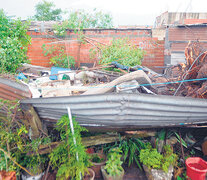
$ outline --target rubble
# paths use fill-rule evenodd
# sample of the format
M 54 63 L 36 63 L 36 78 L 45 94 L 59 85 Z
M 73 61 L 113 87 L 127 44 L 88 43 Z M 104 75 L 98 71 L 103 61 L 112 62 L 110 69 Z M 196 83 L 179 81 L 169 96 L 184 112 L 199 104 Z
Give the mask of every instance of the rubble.
M 126 74 L 110 82 L 111 83 L 103 84 L 99 85 L 94 88 L 92 88 L 84 93 L 83 94 L 83 95 L 96 94 L 101 94 L 114 91 L 115 87 L 120 84 L 124 82 L 131 81 L 131 80 L 135 80 L 140 84 L 145 84 L 149 85 L 151 84 L 151 80 L 150 79 L 143 70 L 138 70 L 131 73 Z
M 19 75 L 15 78 L 28 86 L 32 94 L 32 98 L 45 97 L 69 96 L 78 95 L 101 94 L 110 92 L 119 93 L 125 92 L 132 93 L 142 93 L 158 95 L 183 96 L 197 98 L 207 98 L 207 65 L 206 61 L 207 57 L 207 51 L 204 51 L 199 42 L 189 42 L 185 49 L 186 63 L 181 63 L 166 68 L 164 74 L 159 74 L 148 68 L 140 66 L 132 67 L 123 66 L 117 62 L 113 62 L 106 66 L 100 66 L 89 68 L 85 67 L 81 70 L 74 70 L 56 67 L 52 67 L 51 69 L 42 67 L 25 64 L 19 70 Z M 120 73 L 111 71 L 103 70 L 107 67 L 120 69 Z

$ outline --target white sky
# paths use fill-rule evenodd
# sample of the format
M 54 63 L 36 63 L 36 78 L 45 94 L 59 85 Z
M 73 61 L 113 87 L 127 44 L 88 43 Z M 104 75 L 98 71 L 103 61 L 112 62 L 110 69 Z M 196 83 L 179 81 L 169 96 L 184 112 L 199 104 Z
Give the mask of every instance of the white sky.
M 153 25 L 156 17 L 157 16 L 166 11 L 173 12 L 207 12 L 207 0 L 48 0 L 54 2 L 57 8 L 61 8 L 62 10 L 91 9 L 96 8 L 105 12 L 112 14 L 113 20 L 115 26 L 120 25 Z M 0 0 L 0 9 L 4 9 L 8 16 L 9 15 L 20 17 L 24 19 L 35 14 L 35 6 L 40 0 Z

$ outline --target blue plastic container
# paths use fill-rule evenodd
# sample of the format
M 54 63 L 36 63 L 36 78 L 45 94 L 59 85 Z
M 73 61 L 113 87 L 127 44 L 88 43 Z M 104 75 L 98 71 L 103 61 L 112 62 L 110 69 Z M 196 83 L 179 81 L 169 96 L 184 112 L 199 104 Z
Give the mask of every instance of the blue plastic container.
M 57 75 L 52 75 L 54 74 L 58 74 L 59 71 L 71 71 L 71 69 L 67 68 L 56 67 L 52 67 L 51 70 L 51 76 L 48 78 L 51 80 L 58 80 L 58 79 Z

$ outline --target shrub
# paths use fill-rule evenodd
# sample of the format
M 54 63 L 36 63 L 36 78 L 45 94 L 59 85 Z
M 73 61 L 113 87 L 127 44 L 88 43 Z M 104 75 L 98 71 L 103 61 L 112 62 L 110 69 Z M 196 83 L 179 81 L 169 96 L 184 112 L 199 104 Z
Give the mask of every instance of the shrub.
M 67 55 L 65 51 L 65 46 L 63 45 L 48 46 L 46 47 L 45 43 L 42 47 L 44 55 L 44 56 L 48 56 L 50 59 L 50 64 L 54 65 L 54 66 L 66 68 L 70 68 L 70 67 L 75 65 L 75 59 L 71 56 Z
M 30 36 L 26 34 L 29 23 L 27 22 L 23 22 L 19 19 L 17 20 L 13 20 L 5 15 L 4 11 L 0 9 L 0 72 L 6 72 L 15 73 L 17 69 L 21 64 L 22 63 L 28 62 L 26 54 L 27 50 L 27 47 L 30 42 Z
M 122 163 L 123 163 L 120 159 L 122 155 L 120 154 L 122 153 L 120 149 L 118 148 L 113 148 L 115 149 L 111 149 L 110 153 L 108 155 L 108 161 L 107 159 L 106 164 L 104 168 L 109 175 L 111 176 L 115 176 L 119 175 L 123 172 Z
M 168 172 L 168 169 L 170 165 L 175 165 L 175 164 L 177 160 L 177 155 L 173 153 L 173 151 L 170 145 L 165 145 L 164 148 L 164 153 L 162 154 L 159 153 L 156 148 L 152 148 L 151 144 L 147 144 L 145 149 L 142 149 L 140 153 L 140 162 L 141 162 L 150 169 L 152 168 L 155 169 L 161 169 L 166 172 Z
M 91 58 L 94 58 L 98 53 L 100 57 L 98 58 L 100 59 L 99 63 L 104 65 L 109 64 L 113 61 L 117 61 L 121 64 L 127 66 L 133 66 L 140 65 L 144 54 L 144 51 L 142 50 L 138 47 L 130 42 L 130 40 L 126 38 L 122 38 L 124 39 L 113 39 L 110 44 L 111 45 L 102 45 L 100 44 L 98 49 L 91 49 Z

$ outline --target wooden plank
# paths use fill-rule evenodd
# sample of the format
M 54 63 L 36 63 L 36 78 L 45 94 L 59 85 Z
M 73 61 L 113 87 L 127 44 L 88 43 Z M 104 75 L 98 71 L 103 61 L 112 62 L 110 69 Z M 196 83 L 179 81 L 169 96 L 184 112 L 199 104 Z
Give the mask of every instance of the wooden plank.
M 104 134 L 102 135 L 93 136 L 87 137 L 83 137 L 82 140 L 83 145 L 87 147 L 92 146 L 111 143 L 118 141 L 119 141 L 119 136 L 117 135 L 112 135 Z M 39 151 L 37 151 L 41 154 L 43 154 L 50 153 L 52 149 L 58 146 L 61 142 L 53 142 L 47 145 L 40 145 L 39 147 Z M 121 139 L 123 139 L 126 137 L 122 136 Z
M 93 136 L 87 137 L 83 137 L 82 140 L 83 145 L 87 147 L 92 146 L 100 145 L 103 144 L 107 144 L 115 142 L 120 140 L 120 138 L 118 134 L 108 135 L 110 134 L 102 134 L 100 135 Z M 123 136 L 121 136 L 121 140 L 125 139 L 126 138 L 137 138 L 144 137 L 155 136 L 156 132 L 154 131 L 149 131 L 143 130 L 145 131 L 128 131 L 126 132 L 127 134 Z M 40 145 L 39 148 L 39 153 L 42 154 L 50 153 L 51 152 L 53 148 L 57 147 L 61 142 L 53 142 L 47 145 Z
M 46 135 L 46 132 L 44 132 L 43 129 L 42 123 L 38 115 L 33 107 L 34 106 L 28 105 L 27 104 L 27 109 L 24 109 L 24 119 L 23 121 L 27 127 L 27 128 L 31 128 L 32 132 L 32 138 L 36 138 L 40 136 L 43 131 Z

